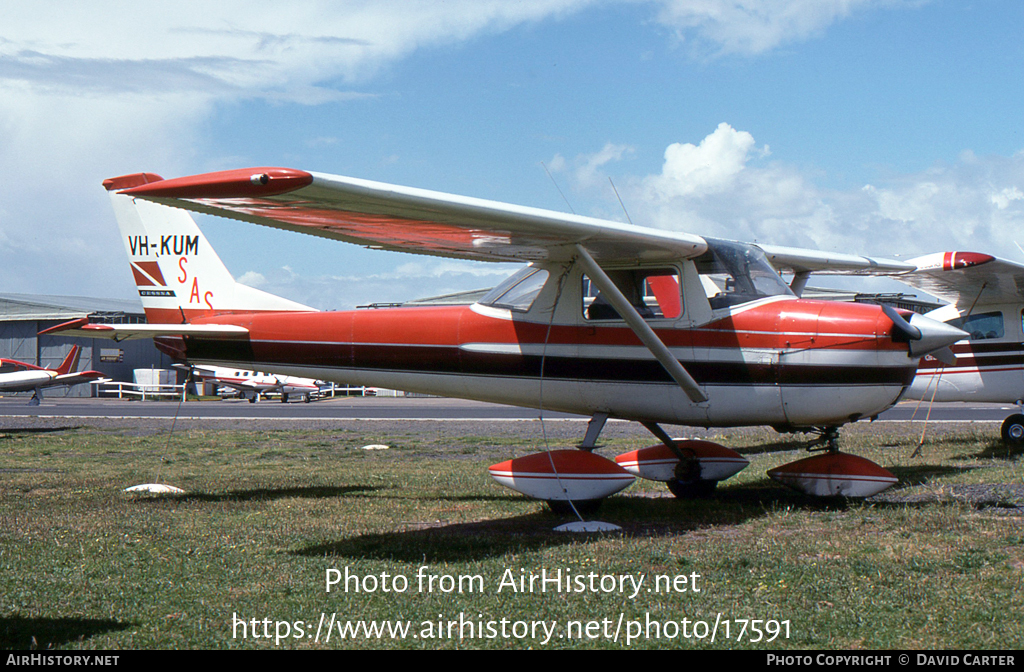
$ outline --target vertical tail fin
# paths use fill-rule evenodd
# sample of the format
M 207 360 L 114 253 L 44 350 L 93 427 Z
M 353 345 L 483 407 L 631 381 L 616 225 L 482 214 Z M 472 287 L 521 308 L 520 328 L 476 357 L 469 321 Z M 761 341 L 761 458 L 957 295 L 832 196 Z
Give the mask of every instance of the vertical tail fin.
M 58 375 L 66 375 L 75 372 L 77 369 L 81 352 L 80 346 L 74 345 L 57 369 Z
M 272 311 L 311 311 L 315 309 L 236 282 L 207 240 L 189 213 L 183 210 L 141 200 L 117 193 L 121 189 L 162 180 L 158 175 L 141 173 L 106 180 L 103 185 L 110 193 L 114 212 L 128 255 L 131 268 L 147 318 L 150 323 L 182 323 L 197 317 L 231 313 Z

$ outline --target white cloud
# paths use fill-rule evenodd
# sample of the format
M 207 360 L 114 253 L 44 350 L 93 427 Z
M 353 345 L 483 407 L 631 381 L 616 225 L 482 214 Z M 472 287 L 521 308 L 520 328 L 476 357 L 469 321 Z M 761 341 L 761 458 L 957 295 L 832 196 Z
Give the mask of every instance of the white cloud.
M 692 37 L 697 51 L 716 56 L 727 54 L 756 55 L 786 44 L 819 36 L 826 28 L 856 12 L 882 7 L 917 6 L 921 1 L 881 0 L 663 0 L 658 17 L 659 22 L 675 30 L 679 38 L 685 41 Z
M 634 152 L 633 148 L 626 145 L 608 143 L 596 153 L 579 157 L 577 170 L 575 175 L 577 182 L 584 186 L 590 186 L 599 180 L 598 171 L 607 164 L 622 160 L 623 156 Z
M 236 277 L 237 282 L 255 288 L 261 288 L 267 284 L 267 279 L 263 274 L 253 271 L 247 271 L 237 278 Z
M 663 200 L 681 196 L 699 197 L 723 191 L 733 184 L 737 176 L 744 168 L 750 152 L 754 147 L 754 139 L 750 133 L 736 130 L 723 122 L 697 146 L 689 143 L 674 143 L 666 149 L 663 169 L 661 174 L 648 180 L 649 187 Z
M 1010 206 L 1012 202 L 1024 199 L 1024 193 L 1015 186 L 1013 187 L 1005 188 L 991 197 L 992 202 L 1001 210 L 1004 210 Z
M 229 0 L 213 4 L 186 0 L 170 5 L 113 2 L 61 3 L 59 8 L 46 8 L 47 3 L 6 7 L 3 26 L 0 30 L 0 80 L 23 81 L 51 91 L 189 92 L 231 97 L 291 97 L 303 103 L 316 88 L 328 97 L 336 93 L 329 83 L 338 79 L 349 84 L 366 80 L 382 66 L 425 46 L 455 43 L 483 32 L 494 32 L 578 9 L 592 0 L 536 0 L 512 3 L 495 0 L 453 0 L 442 5 L 427 0 L 322 2 L 304 1 L 289 2 L 285 12 L 280 5 Z
M 35 3 L 7 3 L 0 27 L 0 223 L 0 249 L 6 262 L 0 269 L 0 284 L 8 291 L 72 291 L 100 295 L 132 291 L 127 266 L 105 262 L 120 251 L 100 180 L 123 172 L 156 167 L 171 174 L 221 168 L 224 158 L 202 155 L 204 125 L 216 110 L 252 99 L 306 105 L 370 96 L 375 77 L 391 64 L 424 48 L 452 45 L 533 22 L 562 18 L 598 3 L 594 0 L 448 0 L 351 0 L 328 3 L 298 0 L 284 4 L 229 1 L 214 3 L 185 0 L 172 4 L 107 1 L 79 3 L 42 0 Z M 811 35 L 855 10 L 886 4 L 871 0 L 780 0 L 769 3 L 734 0 L 640 0 L 679 35 L 722 52 L 752 54 Z M 579 167 L 579 179 L 595 178 L 602 167 L 622 157 L 622 146 L 610 146 Z M 313 138 L 312 144 L 330 144 L 331 138 Z
M 0 175 L 0 250 L 6 262 L 0 269 L 0 284 L 8 291 L 69 291 L 46 285 L 74 286 L 76 293 L 126 295 L 132 289 L 126 264 L 104 262 L 121 251 L 100 182 L 111 175 L 157 166 L 171 175 L 219 168 L 216 160 L 201 155 L 203 124 L 219 106 L 255 99 L 310 105 L 368 95 L 360 90 L 380 69 L 420 48 L 453 43 L 576 10 L 592 0 L 533 0 L 511 3 L 494 0 L 457 0 L 443 4 L 420 0 L 393 2 L 290 2 L 287 6 L 233 1 L 216 3 L 182 2 L 169 5 L 118 2 L 13 4 L 5 7 L 0 29 Z M 313 143 L 329 144 L 330 138 L 316 138 Z
M 729 239 L 883 256 L 914 256 L 936 251 L 971 250 L 1017 258 L 1014 243 L 1024 241 L 1024 155 L 980 157 L 964 151 L 954 165 L 938 165 L 918 173 L 891 177 L 883 182 L 849 190 L 823 189 L 793 166 L 777 160 L 765 162 L 766 152 L 758 150 L 754 137 L 724 123 L 698 143 L 676 143 L 667 148 L 661 173 L 626 178 L 621 189 L 634 223 Z M 591 190 L 596 199 L 609 200 L 598 184 Z

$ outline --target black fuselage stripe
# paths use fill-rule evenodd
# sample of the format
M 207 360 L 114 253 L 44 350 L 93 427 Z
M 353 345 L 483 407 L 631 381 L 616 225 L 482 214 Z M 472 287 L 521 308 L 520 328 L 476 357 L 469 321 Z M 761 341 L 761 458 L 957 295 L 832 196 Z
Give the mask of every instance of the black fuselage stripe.
M 540 377 L 542 363 L 544 378 L 625 383 L 672 383 L 669 373 L 656 360 L 554 356 L 484 353 L 463 350 L 456 346 L 409 346 L 280 342 L 197 339 L 189 336 L 186 340 L 188 357 L 199 361 L 246 362 L 268 368 L 275 365 L 297 368 L 341 369 L 397 373 L 438 374 L 532 378 Z M 680 361 L 700 385 L 777 385 L 826 386 L 909 385 L 917 372 L 915 366 L 850 366 L 732 362 Z

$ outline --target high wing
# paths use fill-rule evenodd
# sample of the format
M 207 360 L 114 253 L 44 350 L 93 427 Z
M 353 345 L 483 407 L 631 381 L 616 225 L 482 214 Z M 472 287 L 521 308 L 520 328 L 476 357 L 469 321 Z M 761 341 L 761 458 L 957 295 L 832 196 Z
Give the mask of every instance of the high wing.
M 584 246 L 599 262 L 692 258 L 707 250 L 706 239 L 696 235 L 624 224 L 617 222 L 359 179 L 284 168 L 259 167 L 164 180 L 155 174 L 143 174 L 107 181 L 124 186 L 119 193 L 186 209 L 383 249 L 484 261 L 542 261 L 573 257 L 576 243 Z M 914 267 L 903 262 L 780 246 L 758 245 L 778 269 L 801 273 L 888 274 L 911 271 Z
M 575 254 L 574 245 L 582 242 L 596 259 L 617 261 L 686 258 L 701 255 L 708 247 L 701 236 L 633 226 L 610 221 L 358 179 L 279 168 L 253 168 L 164 180 L 147 173 L 150 181 L 118 192 L 186 209 L 383 249 L 483 261 L 536 261 L 569 258 Z
M 775 268 L 780 271 L 787 270 L 796 273 L 837 274 L 848 275 L 890 275 L 914 271 L 916 267 L 913 263 L 894 260 L 789 247 L 761 244 L 754 244 L 761 249 Z
M 976 304 L 1013 303 L 1024 302 L 1024 265 L 987 254 L 968 252 L 946 252 L 931 254 L 908 260 L 916 268 L 913 272 L 897 276 L 898 280 L 954 304 L 959 308 L 967 309 Z

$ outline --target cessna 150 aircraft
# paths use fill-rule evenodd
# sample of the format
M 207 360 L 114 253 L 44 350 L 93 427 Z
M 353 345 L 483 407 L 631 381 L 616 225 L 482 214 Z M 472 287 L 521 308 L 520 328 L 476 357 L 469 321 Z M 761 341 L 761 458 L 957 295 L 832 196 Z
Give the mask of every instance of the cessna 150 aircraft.
M 0 360 L 0 392 L 34 391 L 29 405 L 39 405 L 43 397 L 43 389 L 58 386 L 70 386 L 92 381 L 103 377 L 102 373 L 95 371 L 76 372 L 81 352 L 80 346 L 74 345 L 57 369 L 48 369 L 12 359 L 4 358 Z
M 920 358 L 965 337 L 962 330 L 916 315 L 906 318 L 889 307 L 799 299 L 770 264 L 794 273 L 793 286 L 801 286 L 811 272 L 894 273 L 912 269 L 905 263 L 721 240 L 357 179 L 281 168 L 254 168 L 165 180 L 147 172 L 106 180 L 149 325 L 108 325 L 74 321 L 50 330 L 118 338 L 156 337 L 158 347 L 182 360 L 582 414 L 592 418 L 579 449 L 542 452 L 492 466 L 491 475 L 515 490 L 553 503 L 596 502 L 630 484 L 636 475 L 665 481 L 676 494 L 706 491 L 747 464 L 740 454 L 709 442 L 672 439 L 660 425 L 719 426 L 769 425 L 778 429 L 817 432 L 828 452 L 772 471 L 778 480 L 816 494 L 867 496 L 897 480 L 878 464 L 837 451 L 837 429 L 845 423 L 876 416 L 898 400 L 914 378 Z M 529 263 L 474 304 L 321 312 L 235 283 L 189 215 L 181 208 L 383 249 L 475 260 Z M 609 460 L 592 452 L 608 417 L 641 421 L 662 443 Z
M 1024 391 L 1024 265 L 985 254 L 970 252 L 947 252 L 927 255 L 909 260 L 915 270 L 895 277 L 901 281 L 951 303 L 927 313 L 928 317 L 964 330 L 969 336 L 952 346 L 955 362 L 942 362 L 930 357 L 925 357 L 907 394 L 908 398 L 930 401 L 972 401 L 1022 404 Z M 1004 420 L 1001 433 L 1005 443 L 1017 445 L 1024 443 L 1024 414 L 1014 413 Z

